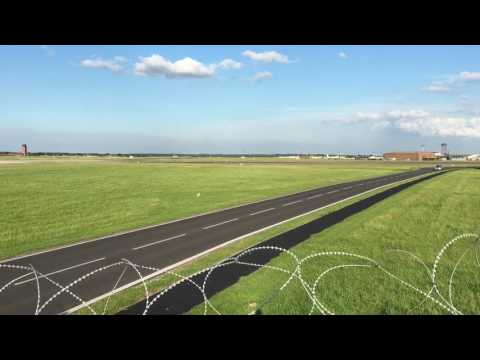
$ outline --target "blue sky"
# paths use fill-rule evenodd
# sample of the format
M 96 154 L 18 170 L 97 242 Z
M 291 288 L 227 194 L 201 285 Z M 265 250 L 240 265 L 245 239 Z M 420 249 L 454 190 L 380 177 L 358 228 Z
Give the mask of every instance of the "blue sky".
M 0 151 L 17 150 L 21 143 L 28 143 L 32 151 L 101 152 L 170 152 L 273 153 L 282 152 L 379 153 L 389 150 L 417 150 L 422 145 L 431 150 L 439 150 L 440 142 L 447 142 L 452 152 L 480 152 L 480 46 L 253 46 L 0 46 Z

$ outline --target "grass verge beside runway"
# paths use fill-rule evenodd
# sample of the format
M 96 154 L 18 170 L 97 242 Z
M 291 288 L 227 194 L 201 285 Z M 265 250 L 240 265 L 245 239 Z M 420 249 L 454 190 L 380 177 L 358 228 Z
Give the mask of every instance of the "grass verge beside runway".
M 171 271 L 178 275 L 164 274 L 154 279 L 147 281 L 148 290 L 151 295 L 173 284 L 181 278 L 179 276 L 187 277 L 197 272 L 214 265 L 223 260 L 250 247 L 261 243 L 275 236 L 302 225 L 354 203 L 390 188 L 396 185 L 390 185 L 381 189 L 373 191 L 344 202 L 315 212 L 264 231 L 260 233 L 240 240 L 223 248 L 214 251 L 184 265 L 177 267 Z M 141 301 L 145 298 L 145 290 L 143 285 L 138 285 L 113 295 L 108 299 L 103 299 L 95 303 L 92 307 L 97 314 L 101 314 L 105 311 L 106 314 L 114 314 L 128 307 Z M 87 315 L 92 313 L 89 309 L 83 308 L 74 314 L 80 314 Z
M 107 235 L 197 214 L 312 188 L 364 178 L 380 176 L 416 168 L 418 164 L 393 163 L 384 164 L 365 162 L 342 165 L 338 163 L 332 164 L 293 165 L 289 164 L 170 164 L 144 163 L 140 160 L 100 160 L 78 159 L 57 160 L 40 159 L 26 163 L 12 164 L 0 164 L 0 259 L 6 258 Z
M 398 194 L 322 232 L 312 236 L 306 241 L 290 250 L 300 259 L 316 253 L 328 251 L 341 251 L 369 257 L 400 279 L 428 293 L 432 283 L 429 271 L 442 247 L 456 236 L 467 233 L 480 233 L 480 171 L 472 169 L 453 172 L 421 183 Z M 350 267 L 337 268 L 328 273 L 318 281 L 315 291 L 316 298 L 328 311 L 338 314 L 444 314 L 448 313 L 444 308 L 403 284 L 399 280 L 388 276 L 377 267 Z M 290 275 L 276 270 L 264 268 L 243 278 L 236 284 L 212 297 L 210 301 L 219 312 L 225 314 L 248 314 L 255 310 L 265 314 L 309 314 L 312 309 L 312 301 L 301 282 L 294 278 L 283 290 L 278 291 Z M 477 252 L 479 243 L 478 239 L 470 238 L 456 242 L 444 252 L 436 272 L 439 293 L 458 310 L 466 314 L 478 314 L 480 310 L 480 265 Z M 304 263 L 301 269 L 302 279 L 312 286 L 321 273 L 335 266 L 369 263 L 357 258 L 336 255 L 316 257 Z M 267 264 L 292 272 L 296 265 L 289 255 L 282 254 Z M 190 314 L 204 314 L 204 306 L 200 305 L 191 310 Z M 315 308 L 312 314 L 318 314 L 322 312 Z M 435 299 L 440 297 L 433 292 Z M 419 260 L 425 263 L 426 269 Z

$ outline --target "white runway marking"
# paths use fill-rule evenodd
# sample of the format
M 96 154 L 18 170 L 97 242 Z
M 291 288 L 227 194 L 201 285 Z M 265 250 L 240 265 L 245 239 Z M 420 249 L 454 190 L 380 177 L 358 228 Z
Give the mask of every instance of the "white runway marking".
M 266 212 L 276 209 L 274 208 L 271 208 L 263 210 L 253 213 L 251 213 L 250 216 L 252 216 Z
M 39 279 L 42 278 L 52 275 L 60 273 L 66 271 L 83 266 L 89 264 L 100 261 L 106 259 L 105 257 L 87 262 L 73 266 L 60 270 L 46 274 L 43 275 L 38 277 Z M 19 285 L 27 283 L 36 280 L 36 278 L 32 278 L 19 282 L 15 283 L 15 285 Z
M 287 206 L 302 202 L 304 200 L 297 200 L 299 201 L 295 201 L 288 203 L 281 205 L 283 206 Z
M 229 220 L 223 222 L 208 226 L 207 227 L 203 227 L 204 230 L 212 228 L 218 226 L 231 222 L 238 220 L 238 218 L 233 219 Z
M 197 259 L 218 249 L 223 248 L 240 240 L 267 230 L 288 222 L 305 216 L 350 200 L 392 185 L 394 184 L 386 184 L 348 197 L 330 204 L 309 211 L 293 217 L 237 237 L 196 254 L 188 258 L 182 260 L 151 273 L 143 278 L 131 282 L 120 287 L 89 300 L 81 304 L 64 311 L 62 314 L 71 314 L 98 301 L 118 293 L 135 285 L 141 284 L 147 280 L 154 278 L 166 272 L 176 268 L 195 259 Z M 397 184 L 421 178 L 427 174 L 424 174 L 396 182 Z
M 332 191 L 326 193 L 329 194 L 330 194 L 338 192 L 340 190 L 334 190 Z
M 325 194 L 316 194 L 318 195 L 314 195 L 307 198 L 308 200 L 323 196 Z
M 347 190 L 352 188 L 352 186 L 347 187 L 343 188 L 343 190 Z
M 161 240 L 151 243 L 134 248 L 132 249 L 135 250 L 141 249 L 143 248 L 158 244 L 171 240 L 185 236 L 186 236 L 186 234 L 182 234 L 180 235 L 175 236 L 165 239 Z

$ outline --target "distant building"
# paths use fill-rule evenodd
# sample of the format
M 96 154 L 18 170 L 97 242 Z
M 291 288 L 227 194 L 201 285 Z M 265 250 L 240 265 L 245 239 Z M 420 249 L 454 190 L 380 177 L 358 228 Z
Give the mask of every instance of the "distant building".
M 419 151 L 417 152 L 392 152 L 383 154 L 384 159 L 389 160 L 404 160 L 417 161 L 428 160 L 432 161 L 437 159 L 437 157 L 433 152 L 429 152 Z
M 442 143 L 441 146 L 441 151 L 442 155 L 448 157 L 449 153 L 448 152 L 448 147 L 446 143 Z
M 473 154 L 466 157 L 466 159 L 470 161 L 476 161 L 480 160 L 480 154 Z
M 449 156 L 444 154 L 445 153 L 439 152 L 435 152 L 434 155 L 436 158 L 436 160 L 440 160 L 444 161 L 449 159 Z
M 26 156 L 28 155 L 28 149 L 26 144 L 22 144 L 21 147 L 21 152 L 20 150 L 21 155 Z
M 19 152 L 0 152 L 0 156 L 19 156 L 17 155 L 27 156 L 28 154 L 28 149 L 26 144 L 22 144 Z
M 296 155 L 298 156 L 278 156 L 278 158 L 291 159 L 298 159 L 296 160 L 300 159 L 300 156 Z

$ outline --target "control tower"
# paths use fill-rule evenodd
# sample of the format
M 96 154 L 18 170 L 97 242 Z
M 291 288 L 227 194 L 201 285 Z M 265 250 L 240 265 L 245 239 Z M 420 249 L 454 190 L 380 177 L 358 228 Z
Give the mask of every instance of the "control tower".
M 26 156 L 28 155 L 28 149 L 26 144 L 22 144 L 21 147 L 21 152 L 20 150 L 21 155 Z
M 441 152 L 442 156 L 444 156 L 448 159 L 449 159 L 449 155 L 448 150 L 447 143 L 442 143 L 441 146 Z

